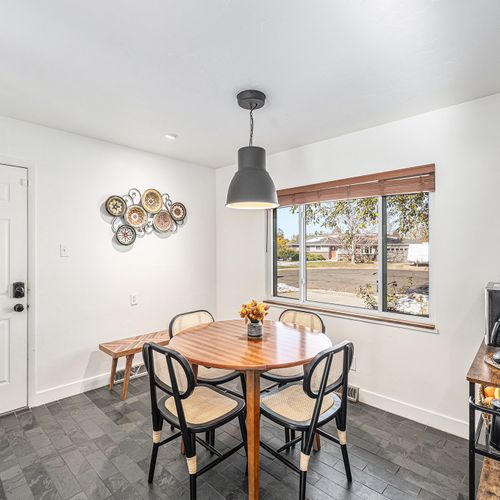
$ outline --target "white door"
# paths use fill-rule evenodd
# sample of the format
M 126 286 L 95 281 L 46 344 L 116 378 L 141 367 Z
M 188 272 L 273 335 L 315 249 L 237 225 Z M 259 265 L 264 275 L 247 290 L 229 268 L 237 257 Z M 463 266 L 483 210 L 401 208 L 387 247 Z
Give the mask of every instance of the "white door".
M 26 285 L 27 277 L 27 172 L 25 168 L 9 166 L 0 164 L 0 413 L 8 412 L 27 405 L 27 289 Z

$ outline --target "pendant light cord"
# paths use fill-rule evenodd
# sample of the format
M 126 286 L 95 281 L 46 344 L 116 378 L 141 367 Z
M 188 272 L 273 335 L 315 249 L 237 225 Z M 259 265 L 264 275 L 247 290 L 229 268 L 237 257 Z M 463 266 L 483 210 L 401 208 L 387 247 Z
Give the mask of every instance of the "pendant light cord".
M 250 109 L 250 129 L 249 146 L 252 147 L 253 145 L 253 138 L 254 126 L 253 111 L 255 108 L 253 105 Z

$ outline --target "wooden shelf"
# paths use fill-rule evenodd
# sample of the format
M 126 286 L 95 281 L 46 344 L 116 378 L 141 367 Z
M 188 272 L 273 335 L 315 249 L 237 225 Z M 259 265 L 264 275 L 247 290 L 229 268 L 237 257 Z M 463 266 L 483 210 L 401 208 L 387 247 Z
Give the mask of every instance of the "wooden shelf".
M 467 374 L 467 381 L 489 386 L 500 386 L 500 370 L 490 364 L 485 362 L 485 358 L 491 358 L 495 352 L 499 351 L 499 348 L 491 346 L 486 346 L 483 341 L 481 344 Z
M 477 496 L 477 500 L 491 500 L 500 498 L 500 462 L 490 458 L 485 458 L 483 464 Z

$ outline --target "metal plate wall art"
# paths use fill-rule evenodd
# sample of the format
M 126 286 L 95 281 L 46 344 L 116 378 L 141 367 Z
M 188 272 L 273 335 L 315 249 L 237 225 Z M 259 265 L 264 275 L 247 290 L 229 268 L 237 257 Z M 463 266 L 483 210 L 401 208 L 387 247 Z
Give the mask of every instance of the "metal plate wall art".
M 105 201 L 105 206 L 108 213 L 112 216 L 117 217 L 122 216 L 125 212 L 127 205 L 125 201 L 122 197 L 118 196 L 111 196 Z
M 185 206 L 181 203 L 180 202 L 176 202 L 174 203 L 173 203 L 170 209 L 170 213 L 171 213 L 173 219 L 177 222 L 183 221 L 186 215 L 186 210 Z
M 147 189 L 143 194 L 141 198 L 142 205 L 147 212 L 152 213 L 158 213 L 163 206 L 163 201 L 161 193 L 155 189 Z
M 170 230 L 172 226 L 173 222 L 172 217 L 167 210 L 162 210 L 153 216 L 153 224 L 154 228 L 159 232 L 166 232 Z
M 138 205 L 132 205 L 127 208 L 125 215 L 125 219 L 128 224 L 135 228 L 142 228 L 147 224 L 148 220 L 148 216 L 146 212 L 142 206 Z
M 109 196 L 105 202 L 104 206 L 108 214 L 113 217 L 111 224 L 117 242 L 122 245 L 129 246 L 135 242 L 137 237 L 142 237 L 155 231 L 160 234 L 173 233 L 186 222 L 187 211 L 185 205 L 179 202 L 173 202 L 168 194 L 152 188 L 146 190 L 142 193 L 134 188 L 129 190 L 127 194 L 121 196 L 117 195 Z
M 136 238 L 136 232 L 134 228 L 128 225 L 122 225 L 117 228 L 116 234 L 116 238 L 119 243 L 126 246 L 133 244 Z

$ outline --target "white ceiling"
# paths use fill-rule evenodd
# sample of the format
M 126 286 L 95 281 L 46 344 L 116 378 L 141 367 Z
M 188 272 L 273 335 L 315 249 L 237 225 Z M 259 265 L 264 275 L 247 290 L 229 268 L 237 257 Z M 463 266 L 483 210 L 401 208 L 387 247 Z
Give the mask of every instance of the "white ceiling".
M 259 88 L 268 94 L 268 104 L 256 114 L 255 144 L 265 146 L 272 153 L 500 91 L 500 0 L 195 0 L 89 0 L 77 2 L 62 0 L 14 0 L 0 2 L 0 114 L 215 167 L 235 163 L 237 148 L 248 142 L 248 114 L 236 106 L 235 93 L 246 88 Z M 162 137 L 169 131 L 180 135 L 173 143 Z

